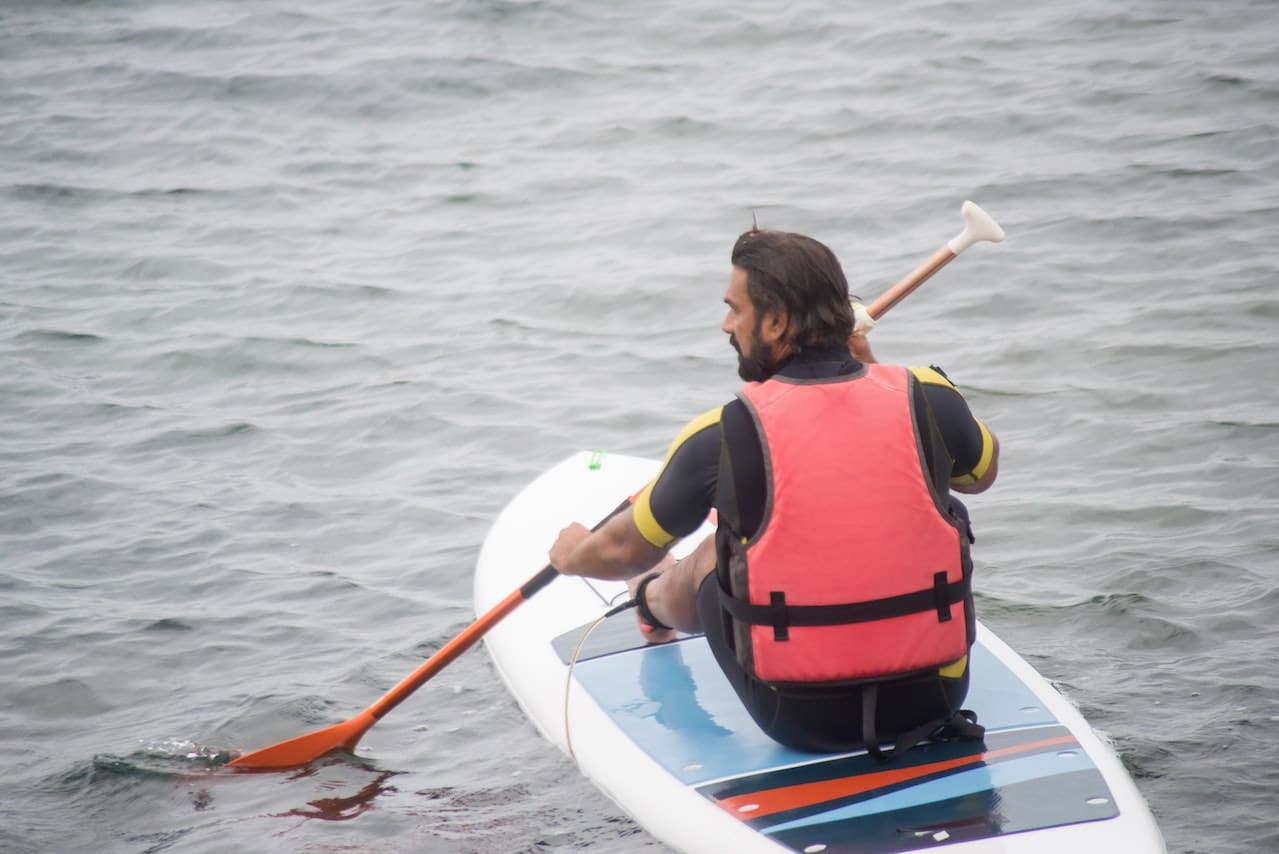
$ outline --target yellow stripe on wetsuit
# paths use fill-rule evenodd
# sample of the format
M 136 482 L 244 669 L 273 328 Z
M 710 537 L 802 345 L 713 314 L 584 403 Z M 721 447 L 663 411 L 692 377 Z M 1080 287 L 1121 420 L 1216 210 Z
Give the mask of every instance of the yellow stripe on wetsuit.
M 690 437 L 706 428 L 719 423 L 722 410 L 721 405 L 695 418 L 686 425 L 670 446 L 658 475 L 640 492 L 633 505 L 633 517 L 637 528 L 646 541 L 659 548 L 666 548 L 674 542 L 676 537 L 668 532 L 657 522 L 651 507 L 651 496 L 654 485 L 665 471 L 667 465 L 679 447 Z
M 992 461 L 994 446 L 991 435 L 985 425 L 979 421 L 977 422 L 982 438 L 982 451 L 980 459 L 969 474 L 952 478 L 952 482 L 963 484 L 975 483 L 985 475 Z
M 957 390 L 955 386 L 945 376 L 935 369 L 931 367 L 909 367 L 910 372 L 922 383 L 942 386 Z

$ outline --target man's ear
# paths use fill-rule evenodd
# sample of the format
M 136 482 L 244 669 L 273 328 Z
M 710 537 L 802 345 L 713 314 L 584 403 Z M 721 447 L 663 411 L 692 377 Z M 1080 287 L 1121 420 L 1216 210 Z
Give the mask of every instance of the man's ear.
M 761 339 L 766 343 L 773 346 L 777 346 L 784 342 L 789 323 L 788 315 L 784 312 L 778 311 L 769 311 L 763 315 L 760 330 Z

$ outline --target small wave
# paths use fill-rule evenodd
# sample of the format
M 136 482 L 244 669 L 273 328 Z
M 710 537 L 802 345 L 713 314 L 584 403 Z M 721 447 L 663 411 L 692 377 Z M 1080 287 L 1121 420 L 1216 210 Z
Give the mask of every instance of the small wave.
M 74 345 L 89 345 L 107 342 L 108 339 L 94 333 L 78 332 L 56 329 L 29 329 L 16 336 L 17 341 L 30 344 L 49 343 L 62 343 Z
M 63 678 L 46 683 L 28 686 L 16 692 L 12 698 L 14 705 L 23 709 L 29 714 L 36 714 L 45 718 L 67 718 L 86 717 L 110 711 L 111 707 L 90 685 L 78 679 Z
M 194 627 L 187 623 L 174 618 L 164 618 L 147 625 L 143 631 L 192 631 Z
M 92 188 L 64 184 L 46 183 L 19 183 L 12 184 L 5 188 L 15 199 L 20 200 L 44 202 L 86 199 L 102 195 L 102 191 Z
M 224 188 L 183 186 L 165 187 L 148 187 L 128 189 L 51 183 L 16 183 L 3 188 L 14 200 L 46 203 L 92 201 L 132 198 L 139 199 L 197 196 L 234 196 L 244 189 L 229 190 Z
M 1075 613 L 1082 619 L 1109 625 L 1123 623 L 1123 635 L 1129 639 L 1131 649 L 1155 649 L 1170 650 L 1196 644 L 1201 634 L 1193 627 L 1160 613 L 1167 608 L 1142 594 L 1133 592 L 1097 595 L 1069 607 L 1065 611 Z
M 355 349 L 361 345 L 352 342 L 336 341 L 325 341 L 316 339 L 299 337 L 281 338 L 270 338 L 254 336 L 245 336 L 240 340 L 250 345 L 283 345 L 322 349 Z M 371 287 L 370 291 L 376 294 L 379 290 Z
M 141 743 L 138 749 L 126 755 L 98 754 L 49 778 L 46 783 L 54 789 L 71 790 L 122 780 L 171 779 L 194 773 L 206 773 L 224 766 L 238 755 L 236 751 L 201 744 L 190 740 L 175 738 Z
M 205 443 L 216 442 L 230 438 L 258 433 L 260 428 L 250 422 L 236 422 L 226 425 L 193 430 L 169 430 L 143 440 L 136 445 L 136 450 L 147 451 L 175 448 L 186 448 L 195 443 Z

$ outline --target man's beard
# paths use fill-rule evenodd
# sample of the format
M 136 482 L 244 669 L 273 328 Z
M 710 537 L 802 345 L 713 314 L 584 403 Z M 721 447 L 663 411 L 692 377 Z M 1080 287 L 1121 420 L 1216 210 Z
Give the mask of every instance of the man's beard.
M 735 336 L 730 335 L 730 342 L 738 354 L 739 360 L 738 369 L 739 377 L 746 382 L 761 382 L 771 377 L 775 372 L 777 365 L 777 360 L 774 348 L 770 345 L 765 345 L 752 330 L 751 337 L 751 355 L 747 356 L 743 354 Z

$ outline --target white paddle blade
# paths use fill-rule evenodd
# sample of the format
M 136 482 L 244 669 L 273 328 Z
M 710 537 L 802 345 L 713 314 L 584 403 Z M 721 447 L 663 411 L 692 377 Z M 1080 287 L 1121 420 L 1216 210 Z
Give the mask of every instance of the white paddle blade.
M 965 201 L 960 210 L 965 224 L 963 230 L 947 243 L 947 247 L 957 256 L 974 243 L 982 241 L 999 242 L 1005 238 L 1005 232 L 989 214 L 972 201 Z

